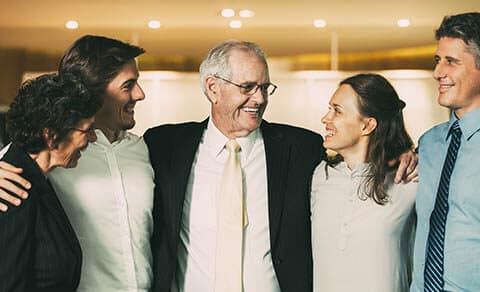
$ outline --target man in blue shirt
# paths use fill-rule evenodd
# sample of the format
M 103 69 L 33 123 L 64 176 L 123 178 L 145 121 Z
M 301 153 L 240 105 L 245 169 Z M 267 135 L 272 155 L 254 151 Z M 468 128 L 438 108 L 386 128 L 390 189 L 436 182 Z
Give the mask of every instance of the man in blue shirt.
M 438 99 L 439 104 L 452 110 L 450 120 L 432 128 L 421 137 L 419 143 L 419 172 L 420 182 L 417 194 L 416 205 L 418 217 L 414 257 L 414 273 L 411 291 L 480 291 L 480 181 L 478 177 L 480 170 L 480 13 L 466 13 L 445 17 L 436 32 L 436 38 L 439 42 L 435 57 L 434 77 L 437 81 L 439 94 Z

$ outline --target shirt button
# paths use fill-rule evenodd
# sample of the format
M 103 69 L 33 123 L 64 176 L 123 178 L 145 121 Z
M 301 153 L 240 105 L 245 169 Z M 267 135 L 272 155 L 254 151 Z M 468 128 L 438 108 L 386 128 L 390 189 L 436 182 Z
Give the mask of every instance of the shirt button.
M 341 234 L 348 234 L 349 230 L 348 225 L 347 223 L 343 223 L 341 227 L 341 231 L 340 229 Z

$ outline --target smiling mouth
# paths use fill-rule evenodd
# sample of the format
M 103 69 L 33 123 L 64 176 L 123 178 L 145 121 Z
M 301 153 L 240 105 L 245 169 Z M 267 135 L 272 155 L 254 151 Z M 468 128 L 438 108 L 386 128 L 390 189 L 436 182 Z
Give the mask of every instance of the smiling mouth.
M 326 138 L 333 137 L 335 135 L 335 131 L 331 129 L 326 129 L 325 139 Z
M 438 89 L 440 93 L 448 91 L 448 90 L 454 86 L 454 84 L 439 84 Z
M 259 112 L 259 108 L 257 107 L 245 107 L 241 108 L 244 109 L 242 110 L 248 113 L 255 113 L 255 114 Z
M 128 103 L 124 108 L 124 112 L 131 114 L 135 113 L 134 112 L 135 104 L 133 103 Z

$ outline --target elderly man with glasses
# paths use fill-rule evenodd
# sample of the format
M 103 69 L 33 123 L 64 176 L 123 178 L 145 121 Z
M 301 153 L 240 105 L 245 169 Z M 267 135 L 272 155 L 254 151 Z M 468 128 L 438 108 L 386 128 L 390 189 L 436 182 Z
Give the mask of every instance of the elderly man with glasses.
M 314 168 L 325 156 L 321 136 L 307 130 L 290 126 L 270 123 L 262 119 L 269 97 L 278 87 L 270 82 L 267 63 L 263 51 L 253 43 L 237 41 L 226 41 L 211 50 L 199 69 L 203 90 L 211 105 L 211 116 L 202 122 L 160 126 L 147 131 L 144 137 L 150 152 L 151 163 L 155 171 L 154 234 L 152 245 L 154 256 L 154 291 L 170 291 L 170 282 L 174 291 L 312 291 L 312 262 L 311 258 L 309 193 L 311 176 Z M 230 141 L 235 141 L 238 153 L 234 154 L 241 169 L 240 176 L 236 178 L 241 191 L 231 188 L 238 184 L 230 182 L 225 190 L 224 183 L 230 157 L 226 145 Z M 233 221 L 237 234 L 224 231 L 228 222 Z M 233 198 L 225 204 L 224 198 L 237 193 L 241 198 Z M 230 240 L 226 245 L 222 239 L 222 234 Z M 226 218 L 230 214 L 238 219 Z M 223 210 L 230 207 L 231 212 Z

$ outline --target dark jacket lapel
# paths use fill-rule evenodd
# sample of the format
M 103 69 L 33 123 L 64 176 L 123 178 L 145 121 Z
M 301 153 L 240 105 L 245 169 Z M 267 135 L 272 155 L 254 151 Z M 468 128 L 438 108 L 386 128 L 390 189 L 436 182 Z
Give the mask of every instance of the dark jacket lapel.
M 287 182 L 291 148 L 286 142 L 282 133 L 274 126 L 265 121 L 263 121 L 260 128 L 263 136 L 266 156 L 267 180 L 268 192 L 269 214 L 270 238 L 272 247 L 274 247 L 280 225 Z
M 178 131 L 172 142 L 174 146 L 172 156 L 170 168 L 172 172 L 172 178 L 174 178 L 172 192 L 171 202 L 175 212 L 173 212 L 175 219 L 174 221 L 175 225 L 175 230 L 179 232 L 181 219 L 183 212 L 183 208 L 186 190 L 194 159 L 201 139 L 204 131 L 208 123 L 208 119 L 207 119 L 200 123 L 194 124 L 190 127 Z

